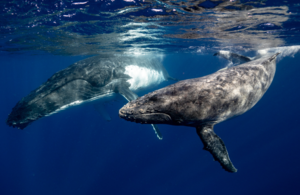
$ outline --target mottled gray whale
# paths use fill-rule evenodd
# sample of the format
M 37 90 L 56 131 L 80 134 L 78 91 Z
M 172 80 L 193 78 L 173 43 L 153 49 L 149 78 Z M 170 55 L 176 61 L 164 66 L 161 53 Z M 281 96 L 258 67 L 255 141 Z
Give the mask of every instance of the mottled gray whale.
M 213 155 L 214 159 L 218 161 L 226 171 L 235 172 L 238 170 L 233 166 L 224 143 L 215 133 L 213 129 L 214 125 L 231 118 L 235 117 L 244 113 L 255 105 L 262 97 L 269 87 L 274 77 L 276 68 L 276 57 L 279 53 L 274 54 L 276 55 L 262 57 L 258 59 L 244 63 L 240 65 L 225 69 L 203 77 L 181 81 L 150 93 L 126 104 L 119 112 L 119 116 L 125 120 L 132 121 L 139 123 L 145 123 L 178 125 L 195 127 L 198 135 L 204 144 L 204 150 L 208 151 Z M 242 61 L 248 58 L 243 57 Z
M 147 87 L 158 84 L 166 80 L 177 80 L 169 76 L 169 75 L 157 57 L 145 56 L 136 57 L 124 56 L 95 56 L 77 62 L 66 68 L 56 73 L 51 77 L 47 81 L 18 102 L 9 115 L 7 121 L 7 125 L 23 129 L 31 123 L 43 117 L 56 113 L 69 107 L 96 100 L 103 99 L 109 99 L 113 98 L 114 94 L 119 93 L 129 101 L 136 99 L 138 96 L 133 92 Z M 162 138 L 156 126 L 153 125 L 154 130 L 156 130 L 157 136 Z M 109 119 L 109 116 L 102 110 L 102 115 Z

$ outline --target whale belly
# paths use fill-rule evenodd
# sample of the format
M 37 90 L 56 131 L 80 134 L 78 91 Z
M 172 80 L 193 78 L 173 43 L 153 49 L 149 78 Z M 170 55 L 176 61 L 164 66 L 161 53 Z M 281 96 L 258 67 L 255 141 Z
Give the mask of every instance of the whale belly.
M 129 75 L 132 78 L 127 81 L 131 84 L 130 89 L 134 91 L 145 88 L 150 86 L 154 86 L 159 84 L 165 80 L 164 76 L 162 71 L 155 70 L 144 67 L 142 67 L 135 65 L 130 65 L 125 67 L 125 74 Z

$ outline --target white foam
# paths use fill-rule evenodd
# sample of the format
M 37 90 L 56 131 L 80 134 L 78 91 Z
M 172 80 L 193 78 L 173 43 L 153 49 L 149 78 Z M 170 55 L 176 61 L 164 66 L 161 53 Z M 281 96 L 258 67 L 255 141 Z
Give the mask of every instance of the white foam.
M 280 55 L 278 55 L 277 59 L 281 60 L 284 57 L 289 56 L 294 57 L 294 56 L 298 51 L 299 53 L 300 47 L 299 45 L 296 45 L 294 46 L 278 47 L 270 48 L 259 50 L 258 49 L 257 53 L 263 56 L 266 55 L 270 55 L 275 53 L 280 52 Z
M 222 54 L 228 58 L 230 58 L 230 52 L 229 51 L 221 50 L 220 49 L 219 53 Z
M 82 5 L 88 3 L 88 1 L 84 2 L 75 2 L 71 4 L 73 5 Z
M 165 79 L 162 71 L 158 72 L 158 71 L 135 65 L 130 65 L 125 67 L 125 74 L 129 75 L 132 78 L 127 81 L 131 84 L 130 89 L 132 90 L 136 90 L 147 87 L 153 85 L 157 85 L 164 81 Z
M 219 53 L 223 55 L 225 58 L 230 59 L 230 53 L 232 52 L 224 50 L 220 50 Z M 233 65 L 234 65 L 232 61 L 228 60 L 228 64 L 224 67 L 226 68 L 223 68 L 220 70 L 225 69 L 226 69 L 232 66 Z
M 161 9 L 151 9 L 152 11 L 157 12 L 163 12 L 163 10 Z

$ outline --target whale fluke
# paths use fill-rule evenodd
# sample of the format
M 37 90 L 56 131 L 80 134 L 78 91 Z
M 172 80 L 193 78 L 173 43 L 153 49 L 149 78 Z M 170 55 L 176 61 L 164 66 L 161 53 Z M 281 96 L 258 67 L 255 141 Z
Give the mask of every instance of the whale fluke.
M 215 160 L 219 162 L 224 169 L 229 172 L 237 172 L 237 170 L 234 166 L 229 157 L 229 155 L 225 145 L 222 139 L 218 136 L 217 136 L 213 130 L 213 126 L 211 125 L 207 125 L 203 126 L 200 126 L 196 127 L 197 133 L 204 145 L 203 149 L 209 151 L 213 156 Z
M 218 56 L 222 57 L 227 60 L 234 64 L 238 65 L 244 63 L 251 61 L 252 60 L 248 57 L 238 54 L 227 51 L 221 51 L 216 53 L 212 56 Z

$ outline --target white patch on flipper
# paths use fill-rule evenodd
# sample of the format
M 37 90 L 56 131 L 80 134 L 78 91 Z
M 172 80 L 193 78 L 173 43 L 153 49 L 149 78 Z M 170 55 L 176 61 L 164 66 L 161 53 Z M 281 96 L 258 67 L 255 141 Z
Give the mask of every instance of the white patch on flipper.
M 127 81 L 131 84 L 129 85 L 131 85 L 129 89 L 132 90 L 136 90 L 147 87 L 153 85 L 157 85 L 164 81 L 165 79 L 162 71 L 158 71 L 135 65 L 130 65 L 125 67 L 125 74 L 129 75 L 132 78 Z
M 109 100 L 114 98 L 114 93 L 108 93 L 110 94 L 100 95 L 95 97 L 84 101 L 85 100 L 78 100 L 71 103 L 63 106 L 56 110 L 44 116 L 46 117 L 59 112 L 68 108 L 79 105 L 85 103 L 91 102 L 96 100 L 101 99 L 104 101 L 109 101 Z

